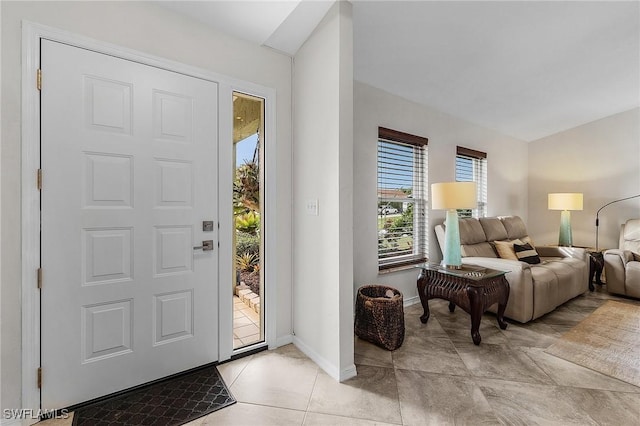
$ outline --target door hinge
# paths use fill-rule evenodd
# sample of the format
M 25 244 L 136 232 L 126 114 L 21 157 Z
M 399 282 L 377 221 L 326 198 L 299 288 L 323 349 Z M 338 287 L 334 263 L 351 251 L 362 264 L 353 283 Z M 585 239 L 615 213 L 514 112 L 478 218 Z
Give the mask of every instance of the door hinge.
M 42 387 L 42 368 L 38 368 L 37 371 L 37 386 L 40 390 Z
M 42 190 L 42 171 L 43 170 L 39 169 L 37 171 L 37 188 L 38 190 Z
M 38 268 L 37 271 L 37 288 L 40 289 L 42 288 L 42 268 Z
M 42 89 L 42 71 L 43 70 L 39 69 L 37 71 L 36 81 L 37 79 L 37 89 L 40 90 Z

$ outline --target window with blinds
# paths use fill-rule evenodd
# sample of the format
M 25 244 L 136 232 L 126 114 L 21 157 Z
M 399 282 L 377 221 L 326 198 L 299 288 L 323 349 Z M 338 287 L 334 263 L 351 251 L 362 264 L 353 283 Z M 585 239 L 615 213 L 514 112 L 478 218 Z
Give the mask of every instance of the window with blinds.
M 384 128 L 379 128 L 377 157 L 378 225 L 378 259 L 379 269 L 382 270 L 426 261 L 428 248 L 427 235 L 427 138 L 420 137 Z
M 476 182 L 477 188 L 477 209 L 462 209 L 458 210 L 459 217 L 476 217 L 474 218 L 486 217 L 487 213 L 487 154 L 483 152 L 470 149 L 458 146 L 456 158 L 456 181 L 461 182 Z

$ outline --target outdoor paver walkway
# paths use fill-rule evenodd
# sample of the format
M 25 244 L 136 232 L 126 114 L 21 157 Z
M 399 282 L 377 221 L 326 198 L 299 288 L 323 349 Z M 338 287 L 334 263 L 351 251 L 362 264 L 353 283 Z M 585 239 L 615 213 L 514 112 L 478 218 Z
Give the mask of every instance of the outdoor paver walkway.
M 233 332 L 234 336 L 234 349 L 249 345 L 260 341 L 260 315 L 236 296 L 234 295 L 233 299 L 234 307 Z

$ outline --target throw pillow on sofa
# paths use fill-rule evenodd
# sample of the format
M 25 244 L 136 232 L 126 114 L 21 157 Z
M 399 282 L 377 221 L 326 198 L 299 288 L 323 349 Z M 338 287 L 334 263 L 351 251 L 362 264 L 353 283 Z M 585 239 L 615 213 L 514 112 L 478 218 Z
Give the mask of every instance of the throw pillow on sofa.
M 497 253 L 500 258 L 514 260 L 518 260 L 514 248 L 514 244 L 523 244 L 522 240 L 516 239 L 517 240 L 505 241 L 494 241 L 493 244 L 495 249 Z
M 513 245 L 516 256 L 518 260 L 523 261 L 530 264 L 537 264 L 541 263 L 541 261 L 538 253 L 532 245 L 528 243 L 523 244 L 515 244 Z

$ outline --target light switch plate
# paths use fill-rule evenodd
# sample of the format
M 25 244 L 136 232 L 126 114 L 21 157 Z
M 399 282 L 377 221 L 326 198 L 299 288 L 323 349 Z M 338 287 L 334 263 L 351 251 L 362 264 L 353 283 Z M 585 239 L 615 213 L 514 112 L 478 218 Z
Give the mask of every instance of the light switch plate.
M 316 199 L 312 199 L 307 201 L 306 206 L 306 210 L 308 215 L 318 216 L 318 200 Z

